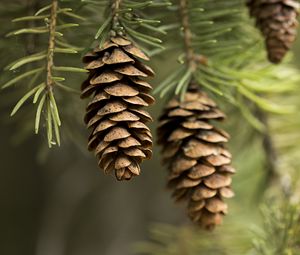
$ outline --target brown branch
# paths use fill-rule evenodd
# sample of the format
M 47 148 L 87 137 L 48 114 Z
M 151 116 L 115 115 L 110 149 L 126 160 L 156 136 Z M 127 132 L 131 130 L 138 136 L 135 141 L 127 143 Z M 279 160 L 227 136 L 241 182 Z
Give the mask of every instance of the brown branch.
M 192 32 L 190 26 L 190 22 L 188 12 L 188 1 L 190 0 L 180 0 L 180 8 L 181 22 L 183 30 L 184 36 L 184 41 L 186 54 L 187 60 L 188 65 L 192 71 L 195 71 L 197 66 L 195 54 L 194 50 L 192 46 Z
M 52 0 L 51 14 L 50 18 L 49 31 L 48 53 L 47 60 L 47 83 L 46 81 L 47 90 L 49 91 L 53 89 L 53 83 L 52 72 L 54 64 L 54 57 L 55 41 L 55 37 L 57 21 L 57 14 L 58 4 L 58 0 Z
M 264 151 L 265 151 L 266 159 L 267 180 L 268 184 L 273 182 L 274 180 L 275 182 L 278 177 L 277 166 L 277 153 L 270 131 L 269 125 L 268 118 L 266 113 L 259 109 L 257 109 L 257 115 L 260 120 L 264 125 L 266 128 L 263 135 L 263 139 L 262 143 Z

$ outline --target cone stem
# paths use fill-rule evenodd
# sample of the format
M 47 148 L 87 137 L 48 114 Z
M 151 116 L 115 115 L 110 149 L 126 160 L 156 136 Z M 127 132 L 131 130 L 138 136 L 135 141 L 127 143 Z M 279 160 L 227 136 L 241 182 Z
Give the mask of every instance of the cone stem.
M 119 21 L 119 11 L 122 0 L 113 0 L 112 3 L 111 8 L 112 6 L 112 18 L 113 16 L 112 23 L 112 28 L 114 29 L 116 28 Z
M 192 46 L 192 32 L 190 26 L 190 22 L 188 12 L 188 4 L 189 0 L 180 0 L 180 8 L 181 22 L 183 30 L 184 36 L 184 40 L 186 55 L 187 61 L 190 68 L 193 72 L 196 70 L 196 66 L 197 66 L 195 59 L 195 54 L 194 50 Z
M 50 18 L 49 31 L 48 53 L 47 60 L 47 89 L 48 91 L 52 90 L 53 86 L 52 70 L 54 65 L 54 57 L 55 41 L 55 37 L 57 21 L 57 14 L 58 4 L 58 0 L 52 0 L 51 14 Z

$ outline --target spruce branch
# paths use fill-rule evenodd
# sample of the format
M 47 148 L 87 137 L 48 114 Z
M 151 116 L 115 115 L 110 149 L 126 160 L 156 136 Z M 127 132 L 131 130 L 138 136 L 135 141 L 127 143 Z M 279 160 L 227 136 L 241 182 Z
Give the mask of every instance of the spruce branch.
M 77 23 L 67 23 L 58 16 L 63 15 L 73 18 L 79 19 L 77 16 L 72 14 L 72 8 L 60 8 L 58 0 L 52 0 L 50 4 L 38 10 L 34 10 L 36 14 L 18 18 L 13 20 L 14 23 L 21 23 L 25 22 L 30 26 L 10 32 L 7 36 L 12 36 L 23 35 L 36 37 L 39 34 L 47 34 L 47 48 L 14 61 L 4 69 L 11 71 L 25 69 L 23 73 L 7 81 L 2 87 L 4 89 L 28 80 L 29 89 L 25 94 L 18 102 L 10 115 L 14 116 L 25 103 L 32 97 L 33 103 L 37 105 L 34 129 L 36 134 L 39 133 L 41 118 L 44 117 L 45 122 L 44 126 L 47 133 L 49 147 L 55 144 L 60 145 L 60 133 L 61 121 L 59 111 L 56 100 L 54 91 L 54 87 L 67 91 L 74 91 L 71 89 L 65 89 L 65 85 L 59 83 L 66 79 L 60 76 L 59 72 L 87 72 L 84 69 L 66 66 L 55 66 L 55 54 L 73 54 L 78 52 L 78 47 L 71 46 L 63 37 L 62 30 L 78 26 Z M 35 43 L 36 48 L 40 48 L 39 44 Z M 30 67 L 28 71 L 24 68 Z M 57 82 L 59 85 L 55 86 Z
M 52 76 L 53 76 L 54 56 L 56 31 L 57 19 L 58 1 L 56 0 L 52 0 L 49 29 L 49 39 L 47 57 L 47 69 L 46 67 L 47 73 L 46 83 L 47 89 L 49 91 L 53 89 L 54 82 Z
M 187 58 L 188 65 L 191 71 L 194 72 L 196 69 L 195 55 L 194 50 L 192 44 L 192 31 L 191 31 L 189 18 L 188 11 L 188 0 L 180 0 L 180 8 L 181 20 L 184 36 L 184 40 L 186 55 L 186 60 Z
M 259 131 L 263 131 L 264 126 L 252 110 L 248 109 L 248 104 L 253 104 L 265 112 L 279 114 L 288 114 L 294 111 L 294 107 L 290 105 L 283 105 L 273 102 L 269 95 L 278 95 L 295 89 L 297 80 L 300 76 L 289 66 L 270 66 L 265 60 L 264 47 L 259 34 L 249 22 L 248 14 L 246 14 L 246 7 L 242 1 L 231 0 L 227 1 L 218 1 L 174 0 L 174 7 L 170 12 L 173 21 L 176 16 L 174 23 L 169 24 L 170 50 L 177 49 L 178 53 L 178 61 L 183 65 L 166 78 L 153 92 L 163 97 L 171 93 L 180 94 L 183 98 L 189 78 L 194 80 L 205 89 L 225 99 L 239 109 L 245 118 Z M 183 30 L 183 41 L 178 44 L 178 30 L 181 26 Z M 180 15 L 174 15 L 173 11 L 181 11 Z M 292 72 L 295 74 L 287 76 L 284 72 Z M 192 71 L 194 66 L 196 62 L 196 70 Z
M 217 59 L 220 53 L 216 54 L 215 51 L 224 49 L 223 51 L 233 51 L 233 49 L 226 49 L 223 44 L 229 44 L 229 40 L 226 38 L 229 31 L 232 31 L 232 27 L 238 25 L 236 10 L 231 7 L 238 4 L 234 1 L 225 2 L 215 1 L 177 0 L 173 9 L 180 12 L 176 15 L 177 19 L 174 24 L 170 24 L 169 26 L 173 32 L 173 37 L 178 35 L 178 28 L 182 28 L 183 32 L 183 39 L 181 44 L 176 41 L 176 45 L 172 45 L 170 49 L 177 49 L 179 45 L 183 45 L 184 51 L 179 54 L 178 61 L 185 66 L 183 71 L 178 71 L 172 79 L 166 78 L 167 82 L 163 82 L 153 93 L 159 93 L 162 98 L 167 94 L 175 91 L 175 94 L 180 94 L 182 99 L 188 86 L 189 81 L 194 80 L 200 85 L 220 95 L 224 95 L 231 99 L 232 97 L 228 92 L 224 93 L 225 90 L 220 90 L 217 83 L 226 83 L 226 86 L 232 87 L 231 80 L 226 79 L 222 80 L 225 75 L 220 72 L 212 65 Z M 223 11 L 214 11 L 218 9 Z
M 170 5 L 170 2 L 166 1 L 149 1 L 141 2 L 129 0 L 112 0 L 104 2 L 97 2 L 84 0 L 84 2 L 101 6 L 106 5 L 105 17 L 104 21 L 96 33 L 95 38 L 101 47 L 106 40 L 110 35 L 114 36 L 116 35 L 123 36 L 125 35 L 133 41 L 138 41 L 140 44 L 145 45 L 144 51 L 149 53 L 148 49 L 152 49 L 163 48 L 161 44 L 163 42 L 158 37 L 151 35 L 156 32 L 161 34 L 165 34 L 165 32 L 160 26 L 159 28 L 160 21 L 148 17 L 148 15 L 144 12 L 150 8 L 162 7 Z

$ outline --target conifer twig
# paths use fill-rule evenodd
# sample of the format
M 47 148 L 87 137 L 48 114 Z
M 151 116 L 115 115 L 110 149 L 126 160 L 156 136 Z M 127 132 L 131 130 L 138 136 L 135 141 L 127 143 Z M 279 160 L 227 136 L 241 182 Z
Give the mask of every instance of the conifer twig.
M 112 21 L 112 27 L 113 29 L 116 28 L 116 27 L 119 22 L 119 13 L 121 2 L 123 0 L 113 0 L 112 3 L 112 18 L 113 16 Z
M 37 0 L 26 0 L 25 2 L 35 10 L 29 10 L 27 16 L 12 19 L 12 22 L 26 22 L 27 26 L 11 32 L 6 36 L 13 36 L 26 35 L 26 49 L 28 54 L 24 57 L 18 59 L 7 65 L 6 70 L 12 71 L 33 65 L 28 70 L 24 68 L 25 71 L 17 76 L 7 81 L 1 88 L 7 88 L 15 84 L 19 83 L 25 79 L 29 79 L 29 89 L 17 103 L 10 114 L 14 116 L 29 98 L 33 98 L 33 104 L 37 105 L 35 117 L 35 134 L 39 133 L 40 122 L 43 111 L 45 119 L 48 142 L 50 148 L 54 144 L 60 145 L 60 138 L 59 129 L 61 125 L 61 121 L 59 111 L 53 91 L 54 86 L 59 82 L 66 79 L 60 76 L 54 75 L 58 72 L 86 72 L 86 69 L 66 66 L 57 66 L 54 64 L 55 52 L 69 54 L 77 53 L 77 49 L 63 40 L 57 37 L 57 35 L 64 36 L 59 30 L 78 26 L 78 23 L 67 23 L 59 19 L 58 15 L 63 14 L 75 18 L 79 18 L 71 13 L 72 8 L 59 8 L 59 0 L 50 0 L 51 4 L 45 6 L 38 10 L 39 5 Z M 36 53 L 35 50 L 38 42 L 36 37 L 39 33 L 47 35 L 46 49 Z M 59 88 L 66 88 L 63 84 Z M 72 91 L 72 89 L 67 88 L 66 91 Z M 39 25 L 44 21 L 45 24 Z M 38 65 L 41 60 L 43 63 Z M 44 78 L 39 77 L 43 74 Z
M 190 68 L 193 73 L 195 71 L 197 66 L 196 64 L 195 57 L 195 53 L 192 44 L 192 31 L 191 31 L 189 18 L 188 11 L 188 0 L 180 0 L 180 8 L 181 22 L 183 30 L 184 36 L 184 40 L 186 55 L 187 61 Z
M 46 83 L 47 89 L 48 91 L 52 90 L 54 82 L 53 83 L 52 75 L 52 71 L 54 64 L 54 59 L 55 39 L 56 27 L 57 21 L 57 17 L 58 1 L 56 0 L 52 0 L 51 14 L 50 18 L 49 31 L 49 41 L 48 45 L 47 64 L 47 79 Z

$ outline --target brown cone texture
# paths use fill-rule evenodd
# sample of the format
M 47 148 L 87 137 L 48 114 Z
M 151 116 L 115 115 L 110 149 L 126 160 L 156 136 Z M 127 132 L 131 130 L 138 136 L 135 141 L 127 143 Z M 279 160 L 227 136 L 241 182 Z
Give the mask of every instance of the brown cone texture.
M 250 9 L 250 15 L 256 18 L 256 24 L 266 39 L 266 47 L 268 52 L 268 56 L 269 60 L 273 63 L 280 63 L 285 55 L 290 49 L 297 36 L 297 30 L 298 24 L 297 17 L 299 13 L 299 8 L 300 6 L 298 2 L 294 0 L 248 0 L 248 5 Z
M 206 94 L 202 92 L 196 86 L 189 89 L 182 102 L 176 99 L 172 99 L 167 105 L 163 114 L 160 119 L 158 131 L 158 143 L 163 146 L 163 162 L 168 165 L 169 170 L 168 179 L 168 187 L 173 190 L 173 196 L 176 201 L 184 201 L 188 203 L 188 214 L 191 220 L 202 227 L 208 229 L 212 229 L 217 225 L 221 224 L 223 216 L 227 213 L 227 205 L 224 201 L 224 198 L 230 198 L 235 195 L 230 187 L 231 183 L 231 176 L 235 171 L 231 165 L 231 154 L 225 149 L 223 144 L 228 141 L 229 135 L 225 132 L 213 126 L 211 121 L 222 120 L 225 116 L 217 107 L 215 103 Z
M 143 160 L 151 158 L 152 154 L 152 138 L 151 133 L 146 123 L 152 120 L 151 115 L 141 108 L 154 103 L 154 99 L 149 93 L 152 88 L 147 82 L 142 79 L 154 75 L 152 69 L 142 63 L 139 59 L 149 60 L 147 56 L 136 46 L 130 41 L 123 37 L 113 37 L 104 44 L 102 48 L 96 48 L 84 56 L 83 60 L 86 64 L 86 69 L 90 71 L 89 77 L 82 85 L 82 98 L 92 96 L 92 99 L 88 105 L 85 120 L 88 128 L 92 130 L 89 138 L 88 149 L 94 151 L 99 160 L 97 165 L 107 173 L 114 172 L 117 180 L 129 180 L 134 176 L 140 175 L 140 165 Z

